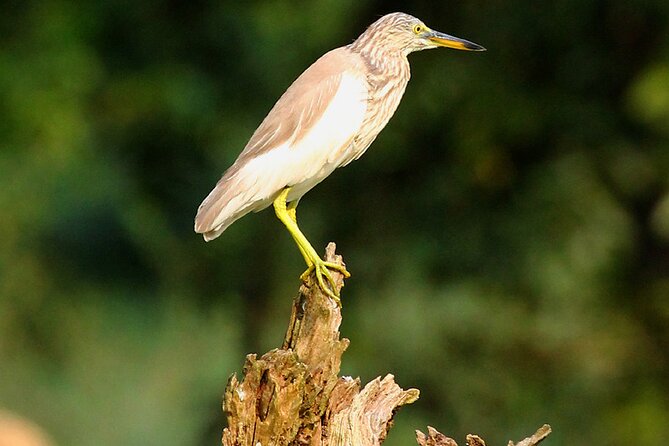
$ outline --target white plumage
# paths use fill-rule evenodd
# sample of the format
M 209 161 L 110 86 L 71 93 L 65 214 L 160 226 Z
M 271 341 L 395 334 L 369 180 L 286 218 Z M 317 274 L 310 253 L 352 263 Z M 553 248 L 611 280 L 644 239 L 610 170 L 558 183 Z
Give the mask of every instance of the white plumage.
M 479 45 L 432 30 L 421 21 L 407 14 L 393 13 L 379 19 L 351 44 L 328 52 L 302 73 L 280 98 L 255 132 L 235 162 L 225 173 L 200 206 L 195 221 L 195 231 L 202 234 L 207 241 L 217 238 L 230 224 L 250 212 L 262 210 L 273 203 L 276 215 L 286 227 L 295 241 L 308 266 L 303 279 L 314 273 L 320 287 L 335 300 L 339 301 L 334 281 L 328 269 L 339 270 L 346 278 L 350 275 L 343 266 L 323 261 L 297 226 L 296 205 L 302 196 L 336 169 L 360 157 L 393 116 L 411 76 L 407 56 L 410 52 L 442 46 L 477 51 L 485 50 Z
M 358 134 L 367 114 L 368 100 L 368 81 L 361 71 L 353 69 L 362 66 L 362 60 L 352 59 L 358 63 L 351 64 L 351 59 L 343 57 L 344 48 L 339 48 L 324 55 L 299 77 L 280 99 L 256 132 L 236 162 L 223 176 L 217 185 L 199 207 L 194 230 L 203 234 L 206 241 L 214 239 L 235 221 L 250 212 L 257 212 L 269 206 L 282 189 L 291 187 L 287 202 L 296 201 L 340 166 L 348 163 L 366 148 L 356 144 L 354 136 Z M 298 96 L 294 92 L 307 84 L 311 85 Z M 322 77 L 315 82 L 316 74 Z M 283 114 L 282 118 L 276 119 L 278 114 Z

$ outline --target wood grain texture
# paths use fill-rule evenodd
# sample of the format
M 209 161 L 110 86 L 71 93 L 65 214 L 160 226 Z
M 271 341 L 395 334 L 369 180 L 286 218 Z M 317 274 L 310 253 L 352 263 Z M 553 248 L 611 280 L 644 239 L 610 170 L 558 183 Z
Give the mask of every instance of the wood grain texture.
M 281 446 L 285 445 L 324 446 L 378 446 L 385 440 L 393 417 L 399 407 L 416 401 L 420 395 L 417 389 L 404 390 L 395 382 L 392 374 L 377 378 L 362 387 L 359 378 L 339 377 L 342 356 L 350 341 L 340 337 L 339 328 L 342 320 L 341 307 L 321 291 L 312 275 L 300 289 L 293 301 L 288 328 L 281 348 L 273 349 L 258 358 L 254 353 L 247 356 L 241 382 L 234 374 L 229 380 L 224 397 L 224 409 L 229 426 L 223 430 L 222 442 L 224 446 Z M 458 446 L 455 440 L 444 435 L 432 427 L 428 427 L 428 434 L 416 430 L 416 439 L 419 446 Z M 550 425 L 544 425 L 533 435 L 517 443 L 509 442 L 507 446 L 535 446 L 551 433 Z M 335 255 L 335 245 L 331 242 L 326 249 L 325 261 L 344 265 L 341 256 Z M 485 441 L 479 436 L 471 434 L 466 437 L 466 446 L 486 446 Z M 343 286 L 343 276 L 332 270 L 338 292 Z
M 319 289 L 312 276 L 300 289 L 294 300 L 288 329 L 282 346 L 259 357 L 253 354 L 247 356 L 241 381 L 234 375 L 230 378 L 224 397 L 224 409 L 229 425 L 223 432 L 222 442 L 224 446 L 292 445 L 335 446 L 353 445 L 362 446 L 380 445 L 386 437 L 392 419 L 398 407 L 414 402 L 420 393 L 415 389 L 404 390 L 396 384 L 392 375 L 375 379 L 362 388 L 359 379 L 339 376 L 342 355 L 349 344 L 349 340 L 340 338 L 341 308 Z M 342 257 L 335 255 L 335 246 L 332 242 L 326 249 L 325 260 L 343 265 Z M 343 286 L 343 278 L 338 272 L 333 272 L 338 290 Z

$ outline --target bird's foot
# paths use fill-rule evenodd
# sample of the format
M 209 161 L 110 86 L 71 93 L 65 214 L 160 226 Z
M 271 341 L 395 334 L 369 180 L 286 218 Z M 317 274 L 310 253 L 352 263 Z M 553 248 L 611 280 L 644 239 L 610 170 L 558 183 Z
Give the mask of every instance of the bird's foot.
M 341 307 L 341 303 L 338 290 L 334 279 L 331 274 L 330 270 L 334 270 L 340 272 L 346 279 L 352 275 L 346 270 L 345 266 L 338 264 L 317 259 L 300 277 L 302 281 L 306 282 L 307 279 L 314 271 L 316 276 L 318 284 L 322 291 L 332 298 Z

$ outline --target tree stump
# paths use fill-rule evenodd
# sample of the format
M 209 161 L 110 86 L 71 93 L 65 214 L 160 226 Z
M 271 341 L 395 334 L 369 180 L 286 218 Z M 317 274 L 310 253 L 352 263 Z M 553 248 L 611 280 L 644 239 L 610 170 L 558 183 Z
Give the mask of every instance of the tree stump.
M 377 378 L 361 388 L 360 378 L 338 377 L 342 355 L 349 344 L 349 339 L 340 339 L 341 307 L 321 291 L 313 275 L 301 287 L 293 302 L 289 325 L 281 348 L 268 351 L 259 360 L 255 354 L 247 355 L 241 382 L 235 375 L 230 378 L 224 396 L 223 409 L 227 417 L 228 427 L 223 430 L 222 442 L 223 446 L 273 446 L 294 445 L 327 446 L 378 446 L 384 441 L 396 410 L 401 406 L 416 401 L 420 395 L 417 389 L 404 390 L 395 383 L 392 374 Z M 335 254 L 335 243 L 329 243 L 324 260 L 343 265 L 342 257 Z M 332 270 L 338 292 L 343 287 L 343 275 Z M 424 442 L 418 436 L 420 446 L 438 446 L 431 437 L 424 436 Z M 438 431 L 430 428 L 430 435 Z
M 254 353 L 247 356 L 241 383 L 234 374 L 229 381 L 224 398 L 224 411 L 227 416 L 228 426 L 223 432 L 222 444 L 226 446 L 293 445 L 332 446 L 347 445 L 367 446 L 380 445 L 385 438 L 394 412 L 398 407 L 415 401 L 420 393 L 415 389 L 403 390 L 395 383 L 392 375 L 374 380 L 361 389 L 360 380 L 338 376 L 342 355 L 350 343 L 348 339 L 340 339 L 341 308 L 319 289 L 312 276 L 300 289 L 293 302 L 289 325 L 282 347 L 266 353 L 259 360 Z M 343 265 L 341 256 L 335 255 L 335 245 L 331 242 L 326 249 L 325 260 Z M 339 291 L 343 285 L 343 275 L 332 271 Z

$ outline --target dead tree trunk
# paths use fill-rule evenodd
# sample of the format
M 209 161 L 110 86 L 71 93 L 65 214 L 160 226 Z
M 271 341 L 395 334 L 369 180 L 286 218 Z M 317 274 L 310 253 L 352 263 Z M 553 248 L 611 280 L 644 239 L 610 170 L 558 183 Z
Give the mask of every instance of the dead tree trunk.
M 302 285 L 293 302 L 290 321 L 282 347 L 268 352 L 258 359 L 255 354 L 248 354 L 243 370 L 243 378 L 240 382 L 234 374 L 230 379 L 225 392 L 223 407 L 229 425 L 223 430 L 222 442 L 224 446 L 273 446 L 294 445 L 327 446 L 378 446 L 383 442 L 390 427 L 390 422 L 397 408 L 418 399 L 419 393 L 417 389 L 402 390 L 390 374 L 372 381 L 361 388 L 359 378 L 338 377 L 342 355 L 349 344 L 349 339 L 340 339 L 341 308 L 318 288 L 312 276 L 307 284 Z M 341 256 L 335 255 L 335 245 L 331 242 L 326 249 L 326 261 L 343 264 Z M 421 446 L 436 445 L 432 437 L 439 433 L 432 428 L 430 437 L 417 437 Z M 337 288 L 341 289 L 344 280 L 341 274 L 333 272 Z

